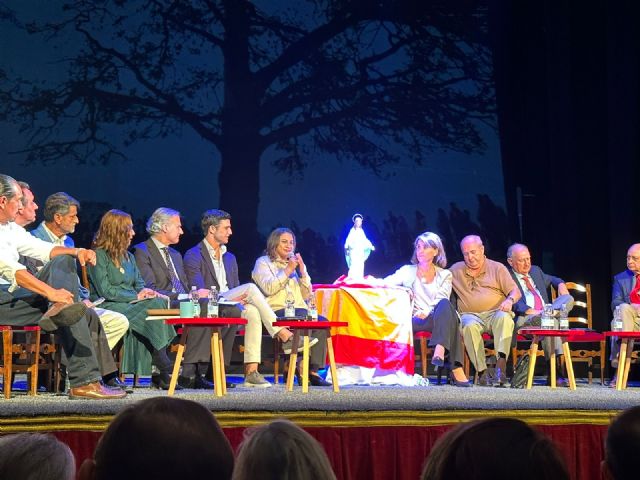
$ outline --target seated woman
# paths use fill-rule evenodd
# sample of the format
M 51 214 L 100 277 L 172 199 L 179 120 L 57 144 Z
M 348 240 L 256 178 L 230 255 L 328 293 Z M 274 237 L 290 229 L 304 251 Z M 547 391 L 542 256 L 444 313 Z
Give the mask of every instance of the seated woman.
M 122 373 L 135 373 L 148 376 L 151 372 L 151 364 L 155 365 L 161 373 L 152 376 L 152 385 L 159 388 L 168 389 L 173 365 L 166 353 L 166 348 L 176 335 L 174 328 L 161 321 L 145 321 L 148 309 L 167 308 L 167 302 L 153 290 L 146 288 L 133 256 L 128 250 L 135 233 L 130 215 L 119 210 L 110 210 L 102 218 L 94 242 L 97 260 L 96 265 L 88 268 L 92 294 L 96 297 L 105 297 L 103 307 L 124 314 L 129 320 L 130 329 L 124 338 L 125 354 L 121 368 Z
M 459 329 L 459 321 L 457 313 L 449 300 L 452 288 L 452 274 L 446 268 L 446 255 L 440 237 L 433 232 L 425 232 L 417 237 L 414 243 L 414 252 L 411 265 L 405 265 L 384 280 L 388 284 L 403 286 L 412 290 L 414 296 L 413 307 L 413 330 L 433 332 L 429 344 L 435 348 L 431 363 L 441 368 L 448 357 L 453 366 L 450 373 L 452 383 L 457 386 L 467 387 L 471 386 L 462 369 L 462 364 L 464 351 Z
M 268 303 L 278 317 L 285 317 L 284 312 L 287 296 L 289 292 L 293 295 L 296 317 L 306 317 L 308 313 L 306 301 L 312 294 L 311 280 L 301 255 L 295 252 L 296 241 L 293 232 L 287 228 L 277 228 L 269 235 L 267 242 L 266 255 L 257 259 L 252 274 L 253 280 L 263 293 Z M 314 335 L 318 340 L 318 345 L 310 352 L 310 372 L 309 383 L 314 386 L 327 386 L 331 385 L 319 376 L 318 369 L 325 364 L 326 352 L 326 330 L 315 330 Z M 319 319 L 326 321 L 325 317 Z

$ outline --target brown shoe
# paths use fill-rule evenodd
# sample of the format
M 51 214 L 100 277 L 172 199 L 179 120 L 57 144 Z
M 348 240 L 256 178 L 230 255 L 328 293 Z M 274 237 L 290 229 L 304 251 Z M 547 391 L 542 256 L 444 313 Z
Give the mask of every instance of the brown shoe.
M 84 303 L 79 303 L 67 304 L 60 302 L 58 302 L 53 304 L 43 316 L 39 323 L 40 327 L 46 331 L 54 331 L 63 326 L 70 326 L 76 323 L 86 314 L 87 308 Z
M 79 387 L 71 388 L 69 391 L 69 399 L 118 399 L 123 398 L 127 395 L 126 392 L 120 389 L 112 389 L 103 385 L 101 382 L 94 382 Z

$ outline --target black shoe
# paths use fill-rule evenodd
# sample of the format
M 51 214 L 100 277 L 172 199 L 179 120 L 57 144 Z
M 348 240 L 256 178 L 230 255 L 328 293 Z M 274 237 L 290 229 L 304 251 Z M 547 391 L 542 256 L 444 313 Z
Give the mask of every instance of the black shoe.
M 440 357 L 436 356 L 434 356 L 431 361 L 432 365 L 436 366 L 437 367 L 443 367 L 445 363 L 444 359 Z
M 200 389 L 213 390 L 214 386 L 213 382 L 208 381 L 204 376 L 205 375 L 197 375 L 194 380 L 194 384 L 193 388 L 198 389 Z
M 481 373 L 479 377 L 478 384 L 481 386 L 493 386 L 493 378 L 489 375 L 488 370 L 486 370 Z
M 168 390 L 170 386 L 171 376 L 167 373 L 160 373 L 158 374 L 153 374 L 151 378 L 151 387 L 164 390 Z M 176 385 L 175 390 L 182 390 L 183 386 L 180 383 L 180 376 Z
M 473 385 L 471 381 L 470 380 L 462 381 L 457 380 L 452 372 L 450 372 L 449 375 L 449 380 L 450 384 L 459 387 L 472 387 Z
M 309 376 L 309 382 L 311 386 L 325 387 L 332 386 L 332 384 L 321 377 L 319 374 L 315 373 L 310 373 Z
M 45 331 L 50 332 L 56 331 L 60 327 L 65 327 L 70 326 L 76 323 L 86 314 L 87 306 L 83 303 L 66 304 L 59 302 L 53 304 L 43 316 L 39 322 L 39 326 Z
M 118 388 L 128 393 L 133 393 L 133 388 L 128 385 L 124 382 L 120 380 L 121 379 L 117 376 L 110 378 L 105 384 L 107 386 L 113 388 Z
M 507 383 L 506 372 L 506 358 L 498 358 L 496 363 L 495 374 L 495 378 L 499 384 L 497 386 L 503 387 Z

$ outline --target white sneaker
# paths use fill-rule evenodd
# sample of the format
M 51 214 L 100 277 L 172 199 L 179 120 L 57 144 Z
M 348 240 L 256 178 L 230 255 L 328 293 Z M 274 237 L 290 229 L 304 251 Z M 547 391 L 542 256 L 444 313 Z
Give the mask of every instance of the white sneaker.
M 245 376 L 245 380 L 243 386 L 248 387 L 268 388 L 273 385 L 267 381 L 258 371 L 253 371 Z
M 288 341 L 282 343 L 283 353 L 287 355 L 291 354 L 292 348 L 293 335 Z M 318 339 L 314 337 L 309 337 L 309 347 L 314 346 L 318 341 Z M 302 352 L 304 347 L 304 343 L 302 337 L 299 342 L 298 353 Z

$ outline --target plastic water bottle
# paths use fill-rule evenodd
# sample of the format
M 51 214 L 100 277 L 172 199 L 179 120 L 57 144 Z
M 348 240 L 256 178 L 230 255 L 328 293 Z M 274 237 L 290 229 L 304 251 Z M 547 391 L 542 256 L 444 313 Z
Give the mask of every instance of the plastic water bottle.
M 612 331 L 623 331 L 623 323 L 621 314 L 620 309 L 620 305 L 618 305 L 615 310 L 614 313 L 614 317 L 612 323 Z
M 208 296 L 207 317 L 212 318 L 216 318 L 219 316 L 218 293 L 216 286 L 211 286 L 209 292 Z
M 295 317 L 295 301 L 294 296 L 292 292 L 288 287 L 287 289 L 287 293 L 285 301 L 285 314 L 284 312 L 285 317 Z
M 547 329 L 551 330 L 555 328 L 555 323 L 553 315 L 553 306 L 550 304 L 545 304 L 543 308 L 543 312 L 541 318 L 541 329 Z
M 561 307 L 559 315 L 559 328 L 562 329 L 569 329 L 568 310 L 567 305 L 563 304 Z
M 190 294 L 190 298 L 193 306 L 193 317 L 196 318 L 200 318 L 200 312 L 199 295 L 196 286 L 192 286 Z
M 315 296 L 312 292 L 307 302 L 308 304 L 308 319 L 312 321 L 317 321 L 318 319 L 318 313 L 315 298 Z

